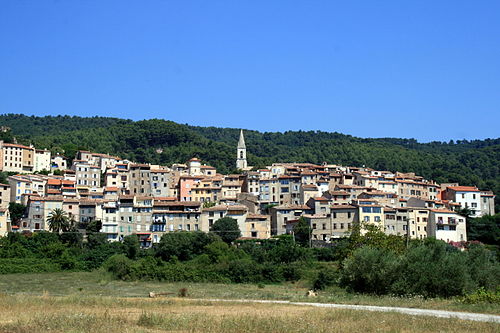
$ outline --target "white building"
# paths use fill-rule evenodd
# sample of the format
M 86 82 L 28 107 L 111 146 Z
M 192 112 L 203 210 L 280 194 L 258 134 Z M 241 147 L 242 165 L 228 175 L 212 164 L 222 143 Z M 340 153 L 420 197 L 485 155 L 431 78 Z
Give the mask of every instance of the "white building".
M 479 217 L 483 215 L 481 209 L 481 193 L 479 189 L 473 186 L 450 186 L 443 192 L 444 198 L 460 204 L 461 208 L 468 208 L 471 212 L 471 217 Z
M 434 209 L 430 211 L 430 215 L 427 226 L 427 233 L 428 237 L 431 237 L 448 242 L 454 242 L 467 241 L 466 228 L 466 218 L 452 211 L 444 209 Z
M 49 171 L 51 170 L 51 153 L 49 150 L 37 149 L 36 148 L 35 155 L 35 159 L 34 170 L 35 172 L 44 170 Z

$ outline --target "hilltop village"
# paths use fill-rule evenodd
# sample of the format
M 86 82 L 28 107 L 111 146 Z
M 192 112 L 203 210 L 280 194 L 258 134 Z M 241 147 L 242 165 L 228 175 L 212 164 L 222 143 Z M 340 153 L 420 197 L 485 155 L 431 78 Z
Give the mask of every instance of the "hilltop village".
M 256 170 L 247 164 L 244 136 L 242 130 L 236 150 L 236 167 L 241 173 L 224 175 L 217 173 L 216 168 L 205 164 L 195 157 L 185 163 L 168 166 L 135 163 L 116 156 L 79 150 L 70 164 L 64 155 L 52 155 L 50 151 L 17 144 L 0 142 L 0 171 L 16 173 L 8 177 L 8 184 L 0 184 L 0 236 L 13 232 L 49 230 L 47 219 L 55 209 L 63 209 L 82 232 L 90 221 L 102 221 L 101 232 L 106 234 L 109 241 L 118 241 L 131 234 L 137 235 L 143 248 L 159 242 L 163 234 L 179 230 L 208 232 L 214 222 L 223 217 L 231 217 L 237 220 L 243 238 L 262 239 L 293 232 L 294 225 L 302 218 L 311 226 L 311 239 L 317 244 L 328 243 L 337 238 L 346 237 L 355 224 L 373 224 L 386 233 L 420 239 L 432 237 L 449 242 L 467 241 L 465 217 L 457 214 L 457 210 L 467 208 L 473 217 L 494 214 L 494 193 L 455 183 L 440 184 L 411 173 L 392 172 L 356 166 L 345 166 L 325 163 L 318 165 L 307 163 L 274 163 L 263 169 Z M 19 221 L 11 221 L 8 208 L 10 202 L 26 205 L 25 213 Z

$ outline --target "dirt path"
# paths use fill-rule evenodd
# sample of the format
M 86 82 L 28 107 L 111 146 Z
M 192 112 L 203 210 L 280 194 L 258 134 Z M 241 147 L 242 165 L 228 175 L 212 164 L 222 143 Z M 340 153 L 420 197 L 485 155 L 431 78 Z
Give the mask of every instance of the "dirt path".
M 327 303 L 296 302 L 277 300 L 246 300 L 216 299 L 188 299 L 191 300 L 201 301 L 224 302 L 258 303 L 284 304 L 329 308 L 345 309 L 371 311 L 388 312 L 394 312 L 411 315 L 440 317 L 443 318 L 451 318 L 476 321 L 500 323 L 500 316 L 497 315 L 474 313 L 449 311 L 426 309 L 409 308 L 399 307 L 372 306 L 364 305 L 337 304 Z

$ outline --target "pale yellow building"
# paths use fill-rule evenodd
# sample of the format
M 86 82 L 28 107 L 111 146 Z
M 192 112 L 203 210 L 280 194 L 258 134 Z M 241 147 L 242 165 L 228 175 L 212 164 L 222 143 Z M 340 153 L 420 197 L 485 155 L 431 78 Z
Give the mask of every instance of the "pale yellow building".
M 6 235 L 7 233 L 11 231 L 10 228 L 10 222 L 9 213 L 8 209 L 4 208 L 0 208 L 0 237 L 2 237 Z
M 3 141 L 0 141 L 0 171 L 9 172 L 17 172 L 21 173 L 23 172 L 28 173 L 33 172 L 34 166 L 34 162 L 35 148 L 17 144 L 4 143 Z

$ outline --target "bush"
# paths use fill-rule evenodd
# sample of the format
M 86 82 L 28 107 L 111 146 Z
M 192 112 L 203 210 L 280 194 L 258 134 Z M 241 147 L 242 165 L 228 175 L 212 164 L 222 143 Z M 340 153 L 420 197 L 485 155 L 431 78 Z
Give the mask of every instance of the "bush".
M 129 259 L 136 259 L 140 250 L 140 243 L 138 237 L 135 235 L 128 235 L 130 236 L 125 236 L 123 240 L 123 246 L 126 254 Z
M 260 265 L 250 259 L 246 258 L 244 259 L 239 259 L 233 260 L 228 263 L 227 268 L 223 270 L 225 276 L 227 276 L 232 282 L 239 283 L 257 282 L 262 280 L 261 270 Z
M 230 244 L 238 238 L 241 237 L 241 232 L 239 228 L 237 220 L 230 217 L 224 217 L 219 219 L 210 227 L 210 232 L 214 233 L 220 237 L 226 243 Z
M 500 304 L 500 287 L 497 287 L 496 291 L 487 291 L 486 289 L 482 288 L 478 289 L 477 291 L 462 298 L 461 301 L 464 303 L 470 304 L 487 303 L 496 304 Z
M 332 267 L 325 267 L 321 268 L 317 275 L 317 276 L 313 282 L 312 289 L 316 291 L 317 290 L 323 290 L 327 288 L 336 284 L 338 280 L 339 276 L 339 274 L 338 270 Z
M 133 265 L 133 261 L 129 259 L 123 254 L 118 254 L 110 257 L 103 263 L 102 267 L 107 271 L 111 273 L 116 279 L 125 280 L 129 280 L 137 278 L 135 275 Z
M 340 275 L 340 285 L 346 287 L 349 291 L 378 294 L 386 294 L 390 292 L 393 283 L 398 275 L 398 267 L 399 261 L 396 255 L 389 251 L 365 246 L 355 251 L 352 256 L 345 260 L 343 264 L 343 269 Z
M 107 259 L 116 254 L 123 254 L 123 244 L 116 242 L 110 243 L 106 242 L 106 243 L 96 246 L 91 249 L 84 249 L 82 253 L 78 259 L 83 262 L 83 266 L 85 270 L 91 270 L 99 268 Z
M 47 259 L 29 258 L 2 258 L 0 261 L 0 274 L 28 273 L 56 272 L 61 270 L 60 265 Z
M 495 290 L 500 284 L 500 265 L 496 259 L 495 253 L 487 249 L 483 246 L 479 244 L 475 244 L 470 247 L 466 253 L 466 258 L 468 271 L 473 282 L 473 289 L 483 288 L 487 290 Z
M 423 244 L 410 247 L 402 259 L 398 272 L 398 278 L 392 287 L 392 292 L 399 295 L 420 295 L 426 297 L 449 297 L 459 295 L 463 295 L 467 289 L 471 287 L 471 281 L 466 264 L 466 256 L 454 248 L 443 242 L 430 239 Z
M 167 233 L 163 235 L 157 248 L 156 255 L 166 261 L 170 260 L 174 256 L 183 261 L 191 260 L 196 256 L 204 252 L 205 246 L 219 239 L 217 236 L 201 232 L 178 231 L 178 232 Z

